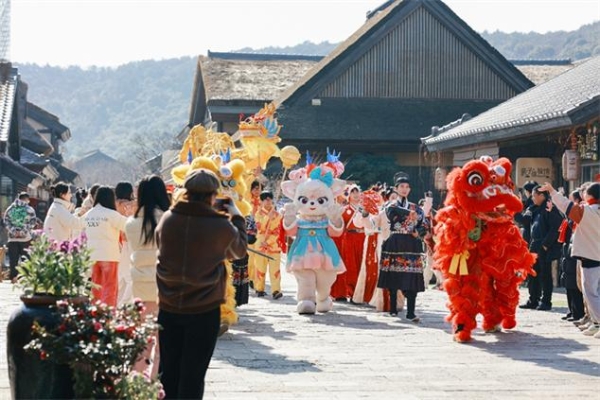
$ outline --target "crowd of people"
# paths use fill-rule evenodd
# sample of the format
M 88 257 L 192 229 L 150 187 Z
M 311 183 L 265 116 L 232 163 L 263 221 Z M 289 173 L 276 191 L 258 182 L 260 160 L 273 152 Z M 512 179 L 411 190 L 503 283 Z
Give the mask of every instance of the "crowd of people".
M 531 181 L 523 185 L 524 210 L 514 218 L 521 225 L 523 238 L 529 243 L 529 251 L 538 255 L 534 269 L 538 275 L 528 278 L 529 299 L 519 308 L 545 311 L 552 310 L 552 295 L 554 286 L 553 271 L 567 293 L 568 313 L 561 319 L 571 321 L 582 330 L 584 335 L 600 338 L 600 246 L 598 245 L 600 237 L 600 182 L 585 183 L 565 197 L 561 190 L 557 191 L 548 183 L 541 184 Z
M 43 224 L 44 234 L 57 241 L 69 240 L 83 231 L 87 237 L 93 263 L 90 279 L 97 285 L 91 295 L 112 307 L 140 298 L 145 303 L 145 313 L 154 315 L 162 327 L 157 340 L 150 344 L 136 368 L 153 376 L 159 375 L 168 398 L 202 397 L 205 376 L 218 336 L 222 332 L 220 306 L 225 297 L 226 275 L 231 275 L 237 305 L 247 304 L 251 291 L 258 297 L 282 298 L 280 263 L 293 238 L 284 235 L 281 204 L 277 203 L 275 182 L 252 182 L 249 198 L 253 212 L 244 218 L 233 201 L 219 201 L 220 180 L 210 170 L 200 169 L 189 172 L 177 194 L 168 193 L 164 181 L 158 176 L 146 176 L 135 186 L 126 181 L 114 186 L 94 185 L 87 191 L 79 188 L 73 195 L 68 185 L 60 182 L 52 187 L 53 200 Z M 338 275 L 331 289 L 333 301 L 372 305 L 374 310 L 396 316 L 405 309 L 405 319 L 417 325 L 420 321 L 416 308 L 417 295 L 430 287 L 443 290 L 443 275 L 433 268 L 432 253 L 436 243 L 433 199 L 429 191 L 417 202 L 410 202 L 410 178 L 402 173 L 395 175 L 394 186 L 376 184 L 363 191 L 358 185 L 349 185 L 337 201 L 343 208 L 344 233 L 334 240 L 347 271 Z M 535 277 L 528 278 L 529 299 L 519 308 L 545 311 L 552 310 L 553 270 L 558 271 L 567 295 L 569 313 L 562 318 L 574 322 L 586 335 L 600 337 L 600 183 L 586 183 L 566 197 L 547 183 L 528 182 L 523 188 L 523 211 L 515 216 L 531 252 L 536 254 Z M 21 193 L 3 215 L 7 229 L 11 279 L 17 279 L 16 266 L 32 238 L 36 218 L 27 193 Z M 233 262 L 230 274 L 224 266 L 226 260 Z

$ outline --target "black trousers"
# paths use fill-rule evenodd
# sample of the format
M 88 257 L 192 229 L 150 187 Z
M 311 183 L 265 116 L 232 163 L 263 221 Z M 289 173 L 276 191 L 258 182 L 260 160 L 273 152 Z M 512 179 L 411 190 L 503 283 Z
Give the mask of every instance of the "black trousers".
M 21 256 L 28 254 L 24 251 L 30 246 L 30 241 L 21 242 L 19 241 L 9 241 L 7 245 L 8 249 L 9 262 L 10 272 L 10 278 L 12 279 L 18 276 L 16 267 L 20 261 Z
M 576 320 L 583 318 L 585 314 L 583 298 L 582 292 L 577 288 L 573 289 L 566 289 L 566 292 L 569 310 L 572 315 L 572 317 Z
M 159 331 L 160 357 L 160 377 L 167 399 L 202 399 L 204 392 L 204 379 L 216 344 L 220 323 L 220 307 L 213 310 L 199 314 L 176 314 L 159 309 L 158 322 L 163 328 Z
M 537 273 L 537 277 L 530 276 L 528 281 L 529 299 L 530 303 L 538 305 L 541 298 L 541 303 L 544 304 L 551 305 L 553 286 L 551 267 L 551 261 L 546 259 L 546 253 L 539 253 L 534 268 Z
M 402 292 L 406 299 L 407 303 L 407 312 L 406 316 L 409 320 L 416 317 L 415 312 L 415 308 L 417 292 L 413 291 L 403 290 Z M 390 313 L 397 313 L 397 290 L 389 290 L 390 296 Z

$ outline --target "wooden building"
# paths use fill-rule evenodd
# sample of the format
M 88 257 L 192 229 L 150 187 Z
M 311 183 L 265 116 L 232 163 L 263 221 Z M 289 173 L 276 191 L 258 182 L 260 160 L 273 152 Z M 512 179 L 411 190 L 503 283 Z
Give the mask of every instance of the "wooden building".
M 281 137 L 285 143 L 295 145 L 301 150 L 322 151 L 328 146 L 340 151 L 346 156 L 364 152 L 395 157 L 398 169 L 419 176 L 418 191 L 432 187 L 433 179 L 429 168 L 421 168 L 424 162 L 420 154 L 420 138 L 429 135 L 432 126 L 445 124 L 467 114 L 475 116 L 532 87 L 533 83 L 440 0 L 398 0 L 387 2 L 369 15 L 366 23 L 276 99 L 279 121 L 283 126 Z M 389 171 L 390 179 L 398 171 Z
M 70 130 L 60 122 L 58 118 L 32 103 L 27 101 L 28 86 L 21 78 L 17 68 L 8 62 L 0 63 L 0 209 L 4 210 L 15 198 L 19 192 L 26 191 L 31 195 L 31 203 L 42 218 L 48 205 L 50 184 L 60 180 L 75 185 L 80 183 L 78 174 L 62 164 L 63 160 L 60 150 L 61 143 L 67 141 L 71 136 Z
M 600 173 L 599 137 L 600 125 L 600 83 L 598 76 L 600 69 L 600 55 L 584 62 L 546 82 L 539 85 L 467 121 L 448 125 L 436 130 L 433 134 L 423 138 L 422 142 L 430 152 L 442 154 L 444 160 L 452 160 L 446 166 L 459 166 L 480 155 L 503 156 L 512 160 L 515 166 L 514 177 L 518 186 L 530 179 L 541 183 L 547 180 L 564 185 L 562 161 L 565 150 L 575 150 L 577 154 L 576 162 L 579 166 L 578 177 L 570 182 L 571 189 L 582 182 L 594 180 Z
M 20 100 L 26 97 L 26 85 L 22 84 L 18 70 L 9 63 L 0 63 L 0 211 L 4 211 L 16 197 L 17 193 L 23 191 L 34 190 L 45 182 L 41 176 L 20 164 L 21 154 L 21 129 L 24 119 L 25 108 Z
M 96 183 L 113 186 L 122 181 L 130 181 L 132 174 L 129 167 L 99 150 L 94 150 L 85 154 L 80 158 L 73 162 L 73 168 L 79 173 L 84 184 L 89 187 Z
M 194 81 L 188 128 L 201 124 L 216 123 L 217 131 L 232 133 L 236 132 L 241 118 L 247 117 L 254 114 L 262 108 L 264 104 L 272 101 L 286 89 L 299 79 L 323 57 L 319 56 L 312 56 L 277 54 L 220 53 L 209 51 L 207 57 L 199 56 Z
M 276 54 L 234 53 L 213 52 L 209 51 L 207 56 L 199 56 L 193 86 L 188 124 L 175 136 L 178 142 L 183 143 L 191 128 L 199 124 L 209 127 L 214 124 L 214 130 L 234 134 L 237 130 L 240 119 L 255 114 L 267 103 L 271 102 L 301 77 L 324 56 L 315 56 Z M 178 150 L 176 151 L 165 151 L 147 162 L 147 169 L 160 174 L 166 179 L 170 180 L 170 170 L 179 163 Z

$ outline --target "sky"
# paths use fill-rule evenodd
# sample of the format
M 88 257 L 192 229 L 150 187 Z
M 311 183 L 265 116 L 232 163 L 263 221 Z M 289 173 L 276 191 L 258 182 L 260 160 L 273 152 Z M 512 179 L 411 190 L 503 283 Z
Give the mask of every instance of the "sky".
M 60 66 L 117 66 L 132 61 L 206 55 L 208 51 L 231 51 L 245 47 L 292 46 L 308 40 L 317 43 L 328 41 L 333 43 L 343 41 L 364 23 L 366 12 L 382 4 L 383 0 L 110 0 L 12 0 L 10 58 L 13 62 Z M 461 18 L 476 31 L 530 32 L 571 31 L 600 19 L 600 0 L 444 0 L 446 4 Z

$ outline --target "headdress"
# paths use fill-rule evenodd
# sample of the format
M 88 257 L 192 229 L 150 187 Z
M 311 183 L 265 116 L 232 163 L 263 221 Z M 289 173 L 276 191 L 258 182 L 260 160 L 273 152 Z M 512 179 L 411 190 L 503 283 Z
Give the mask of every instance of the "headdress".
M 399 172 L 394 175 L 394 179 L 395 185 L 397 185 L 403 183 L 410 183 L 409 175 L 407 173 L 403 172 Z

